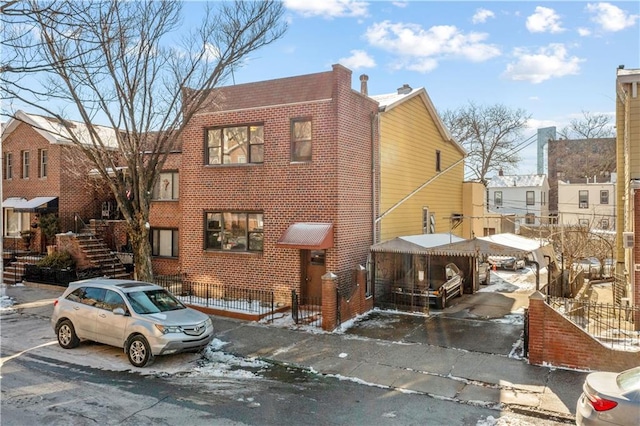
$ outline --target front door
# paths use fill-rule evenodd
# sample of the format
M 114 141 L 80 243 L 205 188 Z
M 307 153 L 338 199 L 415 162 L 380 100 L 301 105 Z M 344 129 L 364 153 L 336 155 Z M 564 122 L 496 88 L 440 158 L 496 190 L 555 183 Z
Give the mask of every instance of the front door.
M 302 276 L 302 297 L 306 299 L 306 303 L 321 304 L 322 292 L 322 276 L 325 274 L 326 270 L 325 260 L 326 254 L 325 250 L 302 250 L 302 263 L 303 267 Z

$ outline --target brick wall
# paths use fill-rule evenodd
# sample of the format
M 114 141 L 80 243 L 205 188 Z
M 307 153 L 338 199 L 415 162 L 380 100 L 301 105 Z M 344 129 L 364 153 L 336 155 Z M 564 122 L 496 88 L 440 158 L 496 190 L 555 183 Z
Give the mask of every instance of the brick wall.
M 109 198 L 108 189 L 92 180 L 87 178 L 91 166 L 80 155 L 77 149 L 71 146 L 57 143 L 52 144 L 29 125 L 22 123 L 17 126 L 2 142 L 3 159 L 9 151 L 13 158 L 13 177 L 9 180 L 3 178 L 3 197 L 23 197 L 29 199 L 39 196 L 55 196 L 59 198 L 58 202 L 61 231 L 75 230 L 74 213 L 79 213 L 86 222 L 93 217 L 100 217 L 101 202 Z M 22 179 L 22 154 L 25 150 L 30 152 L 30 171 L 28 179 Z M 39 177 L 40 164 L 39 151 L 47 149 L 47 177 Z M 35 222 L 35 216 L 31 220 Z
M 278 301 L 289 301 L 291 289 L 300 289 L 300 250 L 276 247 L 276 241 L 293 222 L 330 222 L 334 224 L 334 247 L 327 250 L 326 270 L 335 272 L 342 280 L 353 279 L 351 272 L 356 265 L 364 262 L 371 242 L 371 115 L 378 107 L 374 101 L 351 90 L 351 71 L 336 65 L 332 72 L 319 74 L 313 80 L 307 76 L 287 78 L 285 87 L 279 82 L 273 84 L 300 97 L 300 93 L 331 94 L 331 99 L 318 95 L 306 102 L 287 103 L 287 97 L 281 95 L 277 105 L 200 114 L 191 119 L 183 135 L 183 151 L 180 172 L 180 201 L 181 219 L 180 232 L 181 270 L 191 280 L 275 291 Z M 208 211 L 259 211 L 264 213 L 264 249 L 262 253 L 208 251 L 204 249 L 204 212 Z M 264 164 L 204 166 L 205 128 L 241 124 L 264 123 Z M 308 163 L 291 163 L 290 158 L 290 119 L 311 116 L 313 129 L 313 160 Z M 250 84 L 241 86 L 243 93 L 252 91 Z M 326 91 L 327 80 L 331 86 Z
M 561 315 L 545 303 L 544 296 L 540 292 L 536 292 L 530 297 L 529 306 L 529 363 L 536 365 L 550 365 L 558 367 L 616 372 L 637 366 L 639 361 L 638 352 L 619 351 L 608 348 Z

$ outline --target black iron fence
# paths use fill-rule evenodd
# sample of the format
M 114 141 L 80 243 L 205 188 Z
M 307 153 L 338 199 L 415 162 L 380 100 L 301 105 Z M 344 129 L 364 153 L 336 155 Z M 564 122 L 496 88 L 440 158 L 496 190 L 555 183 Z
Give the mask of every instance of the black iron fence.
M 640 329 L 637 325 L 637 321 L 640 321 L 640 306 L 633 306 L 618 304 L 610 304 L 596 303 L 588 299 L 579 299 L 557 298 L 549 297 L 548 302 L 551 307 L 605 345 L 613 349 L 628 350 L 640 350 Z
M 183 302 L 187 304 L 233 312 L 240 314 L 256 315 L 266 319 L 275 312 L 275 299 L 273 291 L 232 287 L 207 283 L 201 283 L 185 280 L 183 274 L 173 275 L 156 276 L 154 279 L 155 283 L 165 288 L 175 295 Z
M 3 278 L 6 284 L 12 284 L 24 281 L 56 285 L 66 287 L 71 282 L 83 279 L 96 277 L 105 275 L 101 268 L 88 268 L 82 269 L 60 268 L 55 268 L 36 265 L 44 257 L 39 255 L 20 255 L 18 256 L 6 256 L 3 262 Z
M 292 318 L 296 324 L 302 324 L 311 326 L 322 327 L 322 301 L 320 297 L 301 296 L 294 290 L 292 290 L 291 297 L 291 306 Z

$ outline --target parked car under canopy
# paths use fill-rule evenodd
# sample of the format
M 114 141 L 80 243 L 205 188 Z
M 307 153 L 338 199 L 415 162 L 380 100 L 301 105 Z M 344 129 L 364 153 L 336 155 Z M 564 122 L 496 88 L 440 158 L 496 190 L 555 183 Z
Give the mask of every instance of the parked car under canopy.
M 541 246 L 538 241 L 511 234 L 499 234 L 503 237 L 496 236 L 477 238 L 466 240 L 451 234 L 423 234 L 399 237 L 372 246 L 369 271 L 374 293 L 374 305 L 384 309 L 393 309 L 423 312 L 429 310 L 429 298 L 420 296 L 408 298 L 397 296 L 408 294 L 417 295 L 426 293 L 419 291 L 426 285 L 437 270 L 452 262 L 460 269 L 463 279 L 463 292 L 470 294 L 476 292 L 479 286 L 478 264 L 488 256 L 511 256 L 521 258 L 529 258 L 538 263 L 540 267 L 547 266 L 548 259 L 555 259 L 552 247 L 548 245 Z

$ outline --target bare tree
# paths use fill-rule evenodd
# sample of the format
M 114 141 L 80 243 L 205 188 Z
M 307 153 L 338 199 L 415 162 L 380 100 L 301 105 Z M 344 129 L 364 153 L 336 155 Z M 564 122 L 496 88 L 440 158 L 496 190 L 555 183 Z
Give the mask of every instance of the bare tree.
M 595 114 L 582 110 L 583 117 L 579 119 L 572 119 L 569 125 L 558 131 L 558 137 L 565 139 L 592 139 L 614 137 L 615 135 L 615 130 L 613 125 L 611 116 L 603 114 Z
M 209 91 L 218 86 L 254 51 L 280 38 L 287 29 L 282 21 L 283 5 L 277 1 L 252 1 L 216 2 L 204 9 L 200 25 L 186 29 L 182 27 L 181 15 L 183 2 L 174 1 L 62 0 L 25 0 L 4 4 L 2 11 L 2 52 L 0 81 L 4 103 L 18 101 L 59 120 L 71 140 L 93 164 L 108 185 L 127 224 L 136 264 L 136 278 L 143 280 L 152 280 L 151 251 L 149 240 L 149 209 L 153 186 L 171 150 L 177 147 L 186 124 L 201 108 L 212 108 Z M 117 131 L 108 136 L 99 130 L 98 121 Z M 75 126 L 68 119 L 70 114 L 76 115 L 85 126 Z M 119 166 L 125 166 L 125 172 L 112 176 Z
M 512 109 L 500 104 L 488 106 L 481 106 L 469 101 L 469 104 L 456 110 L 446 110 L 441 115 L 444 122 L 455 140 L 462 144 L 468 152 L 468 156 L 465 166 L 472 173 L 474 178 L 486 184 L 488 173 L 515 167 L 519 161 L 517 142 L 530 116 L 523 109 Z

